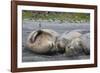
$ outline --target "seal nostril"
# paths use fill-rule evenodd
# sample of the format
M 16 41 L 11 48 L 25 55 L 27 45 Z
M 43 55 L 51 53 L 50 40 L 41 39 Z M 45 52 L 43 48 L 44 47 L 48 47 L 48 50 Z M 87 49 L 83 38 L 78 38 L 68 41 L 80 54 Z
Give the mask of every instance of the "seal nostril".
M 70 48 L 69 45 L 68 48 Z

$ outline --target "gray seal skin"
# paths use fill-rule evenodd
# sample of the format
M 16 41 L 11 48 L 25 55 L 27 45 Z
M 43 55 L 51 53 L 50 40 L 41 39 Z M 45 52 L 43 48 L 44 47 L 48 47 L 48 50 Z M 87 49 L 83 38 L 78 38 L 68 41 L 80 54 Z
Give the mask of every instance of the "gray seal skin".
M 81 39 L 81 41 L 83 48 L 85 54 L 90 54 L 90 33 L 87 33 L 85 34 L 80 37 Z
M 68 56 L 76 56 L 83 52 L 83 47 L 81 41 L 83 39 L 77 38 L 75 38 L 71 40 L 66 46 L 65 51 L 65 55 Z
M 86 34 L 85 34 L 80 37 L 72 39 L 70 43 L 67 45 L 66 44 L 65 52 L 66 56 L 71 56 L 80 55 L 82 53 L 86 54 L 84 55 L 89 55 L 90 53 L 90 37 L 89 39 L 90 34 L 88 33 Z
M 59 37 L 58 38 L 56 42 L 56 47 L 57 47 L 59 52 L 64 53 L 67 45 L 74 39 L 80 37 L 82 34 L 76 31 L 74 31 L 68 32 L 68 31 L 64 33 Z
M 39 29 L 41 30 L 34 31 L 30 33 L 27 39 L 26 47 L 36 53 L 42 54 L 54 51 L 56 51 L 55 44 L 56 38 L 57 40 L 58 33 L 50 29 Z

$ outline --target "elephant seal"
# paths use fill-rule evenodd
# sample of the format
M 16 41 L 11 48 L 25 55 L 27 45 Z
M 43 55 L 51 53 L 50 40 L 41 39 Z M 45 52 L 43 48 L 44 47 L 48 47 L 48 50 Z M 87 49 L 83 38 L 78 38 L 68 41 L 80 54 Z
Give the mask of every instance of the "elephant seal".
M 56 47 L 57 47 L 59 52 L 64 53 L 65 51 L 66 45 L 67 45 L 75 38 L 77 38 L 81 36 L 82 34 L 76 31 L 74 31 L 68 32 L 68 31 L 64 33 L 60 36 L 58 38 L 56 42 Z
M 89 33 L 88 33 L 86 34 L 85 34 L 80 37 L 75 38 L 70 41 L 70 43 L 66 45 L 65 52 L 66 56 L 72 56 L 79 55 L 83 53 L 86 55 L 89 55 L 90 53 L 90 42 Z
M 56 50 L 55 46 L 55 42 L 58 35 L 58 33 L 50 29 L 39 29 L 41 30 L 37 30 L 30 33 L 27 39 L 27 43 L 26 44 L 27 48 L 28 48 L 34 52 L 36 53 L 43 54 L 50 52 L 52 52 Z

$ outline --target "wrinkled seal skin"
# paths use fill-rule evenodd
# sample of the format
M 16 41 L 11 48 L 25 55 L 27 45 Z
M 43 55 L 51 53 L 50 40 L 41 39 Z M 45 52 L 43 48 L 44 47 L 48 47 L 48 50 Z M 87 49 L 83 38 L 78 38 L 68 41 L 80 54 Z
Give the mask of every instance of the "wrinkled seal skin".
M 72 40 L 81 36 L 82 34 L 76 31 L 72 31 L 70 32 L 66 32 L 61 35 L 57 40 L 56 43 L 56 47 L 60 50 L 58 51 L 62 53 L 66 52 L 67 54 L 66 50 L 66 46 L 71 43 Z
M 58 33 L 50 29 L 39 29 L 41 30 L 34 31 L 30 33 L 27 39 L 27 43 L 26 44 L 27 48 L 28 48 L 34 52 L 36 53 L 43 54 L 50 52 L 56 51 L 55 44 L 58 34 Z
M 82 53 L 86 54 L 87 55 L 91 54 L 90 53 L 90 42 L 89 33 L 87 34 L 85 34 L 80 37 L 75 38 L 71 40 L 71 41 L 67 46 L 66 44 L 65 52 L 66 56 L 73 56 L 78 55 Z
M 81 39 L 81 43 L 85 54 L 90 54 L 90 33 L 86 33 L 88 34 L 85 34 L 80 37 Z
M 65 55 L 68 56 L 74 56 L 78 55 L 83 52 L 83 47 L 81 41 L 81 39 L 79 38 L 75 38 L 71 40 L 66 46 L 65 51 Z

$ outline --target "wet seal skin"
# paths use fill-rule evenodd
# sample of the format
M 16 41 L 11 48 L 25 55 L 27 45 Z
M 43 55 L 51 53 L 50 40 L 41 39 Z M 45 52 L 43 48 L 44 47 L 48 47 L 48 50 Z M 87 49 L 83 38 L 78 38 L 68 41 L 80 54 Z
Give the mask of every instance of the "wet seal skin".
M 39 29 L 41 30 L 34 31 L 30 33 L 27 39 L 26 47 L 30 49 L 31 50 L 36 53 L 43 54 L 53 51 L 57 50 L 56 49 L 55 46 L 55 42 L 58 35 L 58 33 L 50 29 Z
M 59 37 L 57 40 L 56 45 L 60 52 L 64 52 L 62 53 L 66 52 L 67 45 L 68 46 L 71 42 L 72 40 L 81 36 L 82 34 L 76 31 L 72 31 L 68 32 L 69 31 L 65 32 L 60 36 Z
M 64 32 L 62 35 L 59 35 L 56 31 L 49 29 L 39 29 L 41 30 L 37 30 L 30 33 L 27 39 L 27 43 L 26 44 L 28 49 L 32 50 L 34 53 L 43 54 L 49 55 L 52 54 L 60 53 L 65 55 L 66 56 L 70 57 L 79 55 L 81 53 L 83 53 L 87 55 L 90 54 L 90 42 L 89 33 L 85 34 L 82 34 L 78 31 L 74 31 L 76 30 L 71 31 L 67 32 L 69 31 Z
M 65 55 L 71 57 L 69 56 L 73 57 L 71 56 L 77 56 L 81 54 L 89 55 L 90 53 L 90 44 L 89 33 L 85 34 L 84 34 L 79 37 L 76 37 L 68 41 L 67 39 L 68 42 L 65 47 Z

